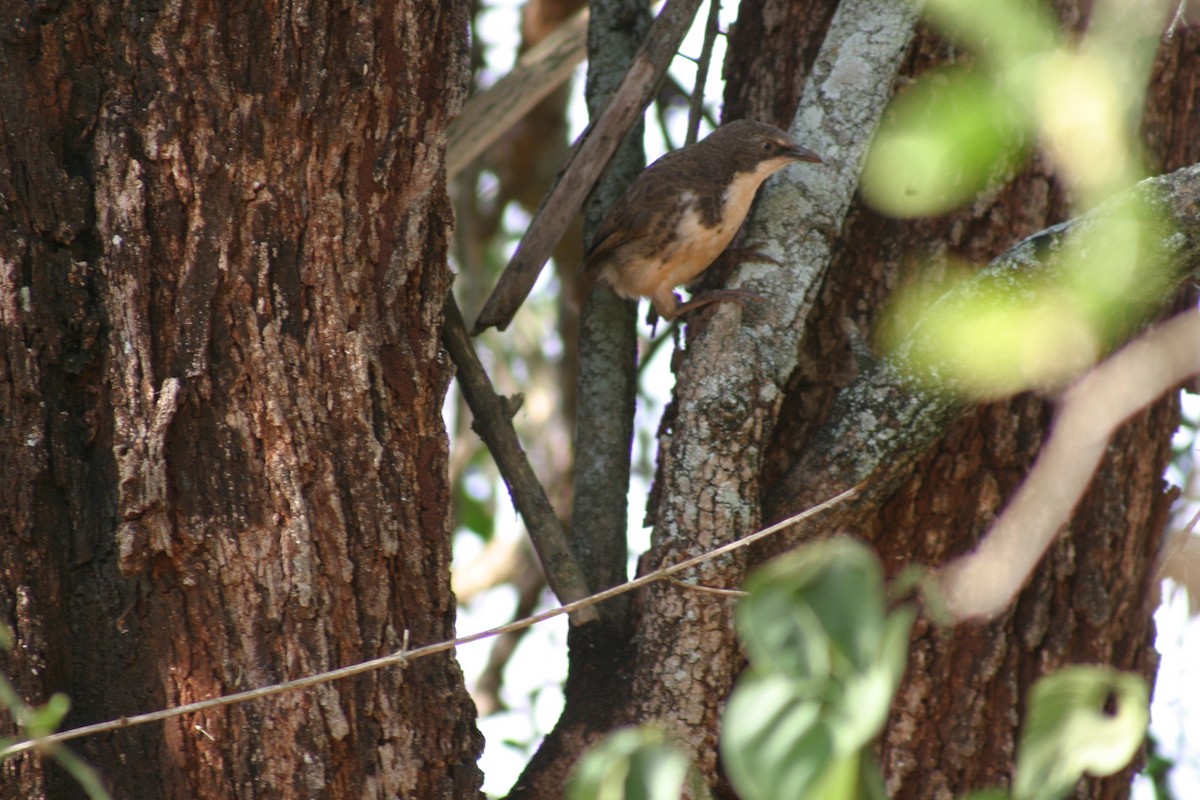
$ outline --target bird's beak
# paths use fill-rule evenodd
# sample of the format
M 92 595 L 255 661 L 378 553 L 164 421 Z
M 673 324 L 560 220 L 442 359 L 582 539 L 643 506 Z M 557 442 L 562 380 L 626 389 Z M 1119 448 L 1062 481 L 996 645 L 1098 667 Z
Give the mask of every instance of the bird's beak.
M 823 163 L 823 159 L 814 152 L 808 149 L 798 145 L 793 145 L 790 150 L 789 156 L 798 162 Z

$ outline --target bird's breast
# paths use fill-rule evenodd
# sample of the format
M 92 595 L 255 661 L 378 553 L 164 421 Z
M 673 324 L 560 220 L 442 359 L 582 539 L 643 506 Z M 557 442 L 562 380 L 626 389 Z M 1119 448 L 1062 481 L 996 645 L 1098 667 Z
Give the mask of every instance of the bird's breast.
M 681 197 L 681 211 L 666 235 L 657 242 L 657 247 L 644 249 L 626 263 L 618 274 L 609 274 L 610 283 L 622 294 L 629 297 L 654 295 L 665 287 L 669 289 L 689 283 L 713 262 L 728 245 L 742 220 L 721 219 L 714 227 L 707 224 L 698 204 L 693 198 Z
M 740 227 L 745 218 L 759 188 L 765 180 L 780 168 L 774 161 L 765 161 L 758 164 L 754 170 L 735 173 L 734 178 L 723 193 L 722 216 L 725 220 L 734 220 L 733 225 L 735 230 Z

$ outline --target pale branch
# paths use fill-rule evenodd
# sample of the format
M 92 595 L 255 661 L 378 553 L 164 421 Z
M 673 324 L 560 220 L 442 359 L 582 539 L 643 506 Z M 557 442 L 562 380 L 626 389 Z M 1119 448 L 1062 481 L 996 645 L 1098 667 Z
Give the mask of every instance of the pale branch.
M 799 360 L 797 343 L 833 255 L 833 242 L 852 203 L 869 143 L 886 106 L 918 19 L 918 5 L 902 0 L 844 0 L 838 5 L 812 68 L 790 131 L 795 140 L 818 153 L 825 162 L 782 170 L 766 182 L 747 225 L 746 240 L 759 251 L 788 266 L 743 261 L 726 286 L 748 290 L 767 299 L 747 310 L 726 303 L 701 319 L 689 319 L 687 349 L 679 363 L 671 428 L 661 433 L 652 550 L 641 561 L 648 569 L 735 539 L 758 527 L 761 516 L 761 472 L 788 380 Z M 627 715 L 658 720 L 698 758 L 702 775 L 716 776 L 717 704 L 704 702 L 704 696 L 728 692 L 741 666 L 727 608 L 697 616 L 690 598 L 661 589 L 648 592 L 638 607 L 637 651 L 631 695 L 636 705 Z M 733 557 L 705 564 L 696 581 L 711 586 L 736 587 L 742 582 L 749 558 Z M 686 654 L 688 669 L 678 669 L 680 653 Z
M 1146 332 L 1085 375 L 1063 394 L 1052 432 L 1019 490 L 974 551 L 950 562 L 935 576 L 940 598 L 955 621 L 995 617 L 1017 595 L 1082 496 L 1118 427 L 1167 391 L 1200 371 L 1200 314 L 1193 310 L 1179 315 Z
M 449 126 L 446 156 L 447 182 L 451 180 L 510 129 L 544 98 L 569 79 L 575 68 L 585 59 L 588 11 L 585 7 L 563 22 L 546 38 L 520 57 L 513 69 L 488 89 L 472 96 L 465 104 L 461 113 Z
M 55 744 L 100 733 L 124 729 L 219 707 L 228 706 L 307 688 L 393 666 L 403 666 L 416 659 L 453 650 L 462 646 L 526 628 L 564 614 L 575 614 L 608 600 L 665 579 L 772 535 L 798 522 L 805 520 L 854 497 L 862 487 L 854 487 L 793 516 L 723 546 L 571 603 L 507 624 L 469 635 L 408 650 L 406 632 L 404 648 L 396 653 L 294 680 L 148 713 L 127 716 L 13 743 L 0 749 L 0 761 L 33 750 L 43 750 Z
M 668 0 L 652 27 L 628 71 L 602 113 L 584 133 L 574 148 L 554 187 L 542 202 L 516 252 L 502 274 L 472 329 L 475 335 L 490 327 L 506 328 L 530 291 L 556 243 L 581 209 L 588 194 L 626 134 L 642 115 L 674 56 L 702 0 Z
M 669 560 L 670 552 L 698 551 L 756 527 L 760 506 L 759 471 L 786 383 L 798 360 L 796 341 L 832 256 L 831 242 L 853 200 L 861 166 L 916 23 L 918 10 L 915 4 L 893 0 L 850 0 L 839 5 L 813 67 L 791 130 L 795 139 L 819 153 L 826 162 L 782 171 L 767 182 L 747 227 L 747 240 L 789 266 L 748 263 L 739 267 L 730 283 L 770 299 L 750 313 L 731 303 L 719 307 L 698 331 L 689 323 L 687 351 L 679 367 L 675 401 L 677 412 L 669 437 L 659 445 L 663 500 L 656 515 L 654 560 Z M 718 583 L 737 583 L 731 574 Z
M 948 381 L 916 377 L 908 365 L 910 352 L 924 350 L 921 338 L 930 334 L 918 326 L 894 354 L 873 364 L 837 395 L 826 421 L 803 454 L 764 501 L 768 518 L 777 518 L 804 501 L 805 494 L 836 491 L 837 487 L 869 482 L 874 493 L 886 492 L 949 426 L 973 407 L 962 387 Z M 1112 210 L 1133 201 L 1150 208 L 1170 233 L 1150 243 L 1145 257 L 1148 271 L 1170 276 L 1161 284 L 1162 302 L 1168 301 L 1182 280 L 1200 278 L 1200 164 L 1143 181 L 1111 202 L 1071 221 L 1054 226 L 1023 240 L 937 302 L 954 304 L 978 295 L 982 288 L 1001 280 L 1011 284 L 1027 280 L 1030 289 L 1049 272 L 1060 268 L 1065 238 L 1080 227 L 1102 225 Z M 1130 320 L 1128 329 L 1112 339 L 1114 347 L 1161 311 L 1161 303 L 1148 311 L 1150 316 Z M 937 364 L 927 364 L 922 368 L 927 375 L 949 375 Z
M 514 505 L 523 518 L 549 585 L 561 602 L 569 603 L 589 595 L 587 582 L 578 562 L 572 553 L 564 530 L 542 486 L 537 479 L 512 425 L 512 413 L 505 400 L 495 393 L 490 380 L 476 354 L 452 292 L 446 299 L 442 340 L 457 368 L 458 384 L 475 418 L 473 427 L 490 451 L 509 489 Z M 571 619 L 576 625 L 596 620 L 595 610 L 589 608 Z

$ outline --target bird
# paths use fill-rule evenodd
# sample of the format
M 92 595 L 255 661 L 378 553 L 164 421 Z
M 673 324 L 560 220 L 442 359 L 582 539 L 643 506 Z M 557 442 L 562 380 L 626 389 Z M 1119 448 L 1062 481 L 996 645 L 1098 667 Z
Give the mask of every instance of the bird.
M 640 173 L 602 221 L 584 255 L 582 273 L 608 284 L 617 294 L 628 299 L 649 298 L 657 314 L 669 323 L 688 311 L 715 302 L 762 298 L 741 290 L 713 290 L 683 303 L 673 289 L 691 282 L 723 253 L 741 226 L 759 188 L 769 175 L 796 162 L 821 163 L 819 155 L 795 143 L 781 128 L 749 119 L 726 123 L 700 141 L 662 156 Z M 748 254 L 764 258 L 754 250 Z

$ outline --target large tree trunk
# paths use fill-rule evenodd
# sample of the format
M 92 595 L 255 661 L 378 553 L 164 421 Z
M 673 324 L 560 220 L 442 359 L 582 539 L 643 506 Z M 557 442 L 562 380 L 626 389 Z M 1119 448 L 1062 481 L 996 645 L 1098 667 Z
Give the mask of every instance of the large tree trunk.
M 844 321 L 870 333 L 883 323 L 885 303 L 899 284 L 936 278 L 950 254 L 982 264 L 1031 233 L 1063 219 L 1068 209 L 1048 166 L 1037 160 L 1004 189 L 971 208 L 942 219 L 905 222 L 883 219 L 858 204 L 852 207 L 799 339 L 797 363 L 771 411 L 769 368 L 754 391 L 703 405 L 692 399 L 748 358 L 741 350 L 720 361 L 721 342 L 737 339 L 720 321 L 688 325 L 687 351 L 679 360 L 676 405 L 661 441 L 654 548 L 643 560 L 643 570 L 678 561 L 754 529 L 757 521 L 794 512 L 848 488 L 859 465 L 843 462 L 824 472 L 802 472 L 826 425 L 838 392 L 859 375 Z M 895 798 L 960 797 L 970 789 L 1007 783 L 1025 695 L 1037 677 L 1069 663 L 1106 663 L 1153 678 L 1153 567 L 1171 497 L 1161 478 L 1178 418 L 1176 401 L 1169 397 L 1124 426 L 1067 529 L 1008 613 L 988 625 L 962 626 L 946 636 L 923 619 L 915 628 L 909 668 L 881 747 L 890 794 Z M 729 588 L 755 563 L 802 538 L 847 531 L 873 541 L 891 574 L 912 562 L 936 566 L 970 549 L 1024 477 L 1046 433 L 1053 409 L 1040 397 L 1025 395 L 979 408 L 951 426 L 923 453 L 910 454 L 894 471 L 878 470 L 866 499 L 741 559 L 726 559 L 698 571 L 700 582 Z M 573 679 L 562 722 L 524 776 L 518 796 L 541 797 L 599 728 L 618 722 L 658 721 L 689 747 L 707 782 L 721 795 L 728 794 L 714 748 L 720 711 L 742 662 L 731 631 L 729 601 L 660 584 L 646 589 L 632 607 L 634 632 L 626 661 Z M 750 117 L 785 125 L 792 119 L 806 77 L 837 3 L 796 4 L 780 0 L 745 0 L 730 40 L 726 118 Z M 1184 55 L 1196 48 L 1195 32 L 1181 27 L 1160 52 L 1146 116 L 1155 168 L 1165 171 L 1200 160 L 1200 143 L 1179 124 L 1200 84 L 1200 69 Z M 901 72 L 913 76 L 959 53 L 924 31 L 912 43 Z M 1081 787 L 1080 797 L 1126 797 L 1129 772 Z M 1065 26 L 1083 26 L 1088 8 L 1065 0 L 1057 5 Z M 707 457 L 683 449 L 700 429 L 706 437 Z M 913 264 L 932 265 L 917 276 Z
M 445 261 L 450 214 L 442 169 L 446 127 L 466 91 L 466 4 L 459 3 L 234 7 L 214 2 L 59 4 L 0 3 L 0 414 L 0 619 L 17 634 L 13 652 L 0 654 L 0 667 L 32 702 L 60 690 L 72 699 L 69 727 L 283 681 L 453 635 L 445 439 L 440 406 L 451 371 L 439 347 L 441 311 L 451 278 Z M 119 797 L 468 797 L 479 792 L 473 710 L 451 654 L 317 688 L 78 741 L 78 749 Z M 76 796 L 74 782 L 33 755 L 0 767 L 0 797 Z
M 915 627 L 906 676 L 881 746 L 889 792 L 892 798 L 958 797 L 970 789 L 1008 783 L 1025 698 L 1038 677 L 1073 663 L 1103 663 L 1153 678 L 1157 667 L 1152 616 L 1157 595 L 1154 570 L 1173 495 L 1161 478 L 1171 457 L 1171 437 L 1179 422 L 1177 397 L 1170 395 L 1121 428 L 1076 512 L 1024 590 L 1003 616 L 987 625 L 962 625 L 947 635 L 923 618 Z M 765 481 L 772 518 L 797 511 L 838 486 L 813 474 L 784 476 L 801 461 L 830 412 L 836 392 L 855 376 L 855 360 L 845 336 L 847 318 L 861 331 L 878 330 L 885 301 L 899 284 L 938 279 L 949 255 L 982 264 L 1030 234 L 1062 220 L 1069 212 L 1048 166 L 1038 159 L 994 197 L 943 219 L 904 222 L 881 218 L 861 206 L 852 211 L 841 237 L 843 249 L 831 268 L 807 328 L 799 370 L 793 375 L 769 455 Z M 982 407 L 951 427 L 892 490 L 838 518 L 838 528 L 870 539 L 892 575 L 912 562 L 936 567 L 971 548 L 1022 481 L 1047 432 L 1054 405 L 1046 399 L 1026 395 Z M 1195 62 L 1196 33 L 1181 31 L 1160 49 L 1145 113 L 1153 170 L 1166 172 L 1200 161 L 1200 143 L 1176 121 L 1200 86 L 1200 71 Z M 925 30 L 914 41 L 902 72 L 914 76 L 945 61 L 951 49 Z M 1109 779 L 1084 781 L 1077 797 L 1127 798 L 1132 768 Z M 1058 11 L 1065 24 L 1086 27 L 1087 3 L 1059 2 Z M 771 64 L 772 54 L 756 47 L 756 63 Z M 803 494 L 787 495 L 797 484 L 809 487 Z M 810 23 L 798 18 L 793 24 L 797 33 Z M 750 83 L 730 81 L 736 92 Z M 742 14 L 756 12 L 743 3 Z

